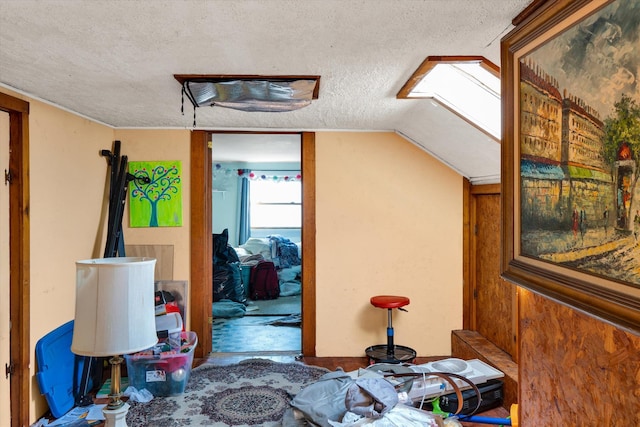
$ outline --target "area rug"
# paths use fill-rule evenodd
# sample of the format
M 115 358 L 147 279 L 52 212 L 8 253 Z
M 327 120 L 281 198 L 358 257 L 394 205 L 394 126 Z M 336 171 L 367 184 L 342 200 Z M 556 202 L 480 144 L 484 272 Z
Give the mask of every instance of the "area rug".
M 126 421 L 130 427 L 143 427 L 147 426 L 162 427 L 203 426 L 279 426 L 291 399 L 306 385 L 315 381 L 329 371 L 324 368 L 309 366 L 299 363 L 280 363 L 262 359 L 248 359 L 237 364 L 224 366 L 214 365 L 203 365 L 192 370 L 190 379 L 183 394 L 170 397 L 157 397 L 148 403 L 131 402 Z

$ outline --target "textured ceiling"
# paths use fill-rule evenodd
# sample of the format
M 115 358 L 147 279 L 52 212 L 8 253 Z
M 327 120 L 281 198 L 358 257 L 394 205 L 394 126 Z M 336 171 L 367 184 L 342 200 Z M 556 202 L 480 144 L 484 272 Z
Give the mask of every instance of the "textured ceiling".
M 430 100 L 397 100 L 395 94 L 428 55 L 481 55 L 499 65 L 500 40 L 511 28 L 511 21 L 531 0 L 137 0 L 127 1 L 105 0 L 0 0 L 0 84 L 117 128 L 192 128 L 194 110 L 185 99 L 185 114 L 181 114 L 181 88 L 173 74 L 321 75 L 319 98 L 306 108 L 287 113 L 250 113 L 217 107 L 197 109 L 197 128 L 216 130 L 394 130 L 475 182 L 496 181 L 499 175 L 499 144 Z

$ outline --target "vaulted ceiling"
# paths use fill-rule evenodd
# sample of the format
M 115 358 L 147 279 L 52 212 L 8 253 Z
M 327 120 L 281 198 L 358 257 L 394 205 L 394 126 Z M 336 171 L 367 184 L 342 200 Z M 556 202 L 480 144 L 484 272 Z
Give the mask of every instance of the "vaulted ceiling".
M 512 28 L 511 21 L 531 0 L 93 0 L 0 0 L 0 85 L 75 112 L 115 128 L 193 128 L 193 108 L 187 100 L 181 114 L 181 88 L 173 74 L 321 75 L 319 97 L 310 106 L 291 112 L 247 112 L 217 107 L 197 108 L 196 128 L 214 130 L 297 131 L 343 130 L 354 131 L 395 131 L 476 183 L 499 181 L 499 143 L 430 99 L 396 99 L 397 92 L 428 55 L 481 55 L 500 66 L 500 39 Z

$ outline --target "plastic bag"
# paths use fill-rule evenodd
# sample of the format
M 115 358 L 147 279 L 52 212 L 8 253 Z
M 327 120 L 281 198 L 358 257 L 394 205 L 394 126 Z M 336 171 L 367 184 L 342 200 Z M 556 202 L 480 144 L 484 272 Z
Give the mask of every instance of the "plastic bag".
M 245 290 L 242 283 L 241 274 L 240 263 L 228 263 L 213 266 L 214 273 L 213 278 L 213 300 L 218 301 L 225 299 L 241 303 L 246 302 Z
M 239 258 L 236 252 L 228 243 L 228 229 L 224 229 L 222 233 L 218 234 L 213 234 L 213 264 L 222 264 L 230 262 L 240 262 Z
M 394 407 L 398 402 L 398 395 L 394 387 L 386 380 L 382 378 L 362 378 L 357 380 L 348 389 L 345 399 L 345 405 L 347 410 L 359 415 L 370 418 L 379 418 Z
M 328 421 L 332 427 L 354 427 L 363 426 L 386 427 L 441 427 L 443 422 L 441 417 L 426 411 L 402 404 L 397 404 L 380 418 L 376 419 L 370 418 L 360 418 L 356 420 L 347 413 L 342 422 Z
M 299 392 L 291 402 L 292 406 L 303 414 L 305 419 L 322 427 L 331 427 L 330 420 L 337 421 L 341 420 L 346 412 L 345 401 L 345 397 L 349 388 L 354 381 L 350 376 L 341 371 L 326 373 L 317 381 L 308 385 Z

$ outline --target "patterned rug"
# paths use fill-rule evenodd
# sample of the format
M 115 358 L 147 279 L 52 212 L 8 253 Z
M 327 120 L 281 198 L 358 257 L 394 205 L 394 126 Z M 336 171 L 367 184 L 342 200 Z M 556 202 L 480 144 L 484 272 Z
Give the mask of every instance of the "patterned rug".
M 329 371 L 323 368 L 310 366 L 299 363 L 279 363 L 262 359 L 249 359 L 234 365 L 219 366 L 205 365 L 193 369 L 184 393 L 178 396 L 166 397 L 157 397 L 147 404 L 131 402 L 126 421 L 130 427 L 143 427 L 147 426 L 162 427 L 203 426 L 279 426 L 291 399 L 303 386 L 315 381 Z

